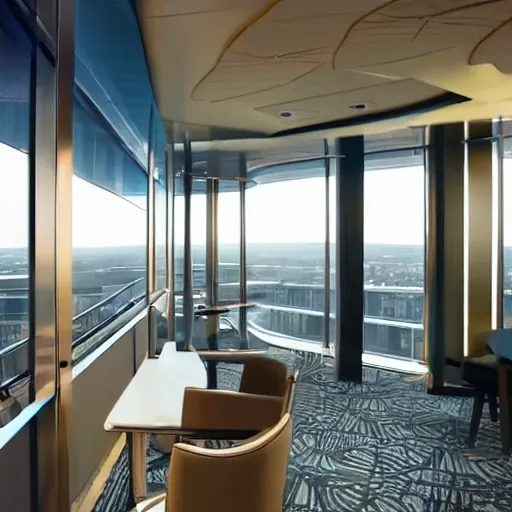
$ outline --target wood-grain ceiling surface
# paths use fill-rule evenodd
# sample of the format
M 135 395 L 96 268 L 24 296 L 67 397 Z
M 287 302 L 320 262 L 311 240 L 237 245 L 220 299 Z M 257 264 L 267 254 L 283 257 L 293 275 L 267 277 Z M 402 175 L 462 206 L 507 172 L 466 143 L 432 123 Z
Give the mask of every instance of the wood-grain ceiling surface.
M 293 128 L 364 115 L 384 112 L 418 103 L 451 92 L 468 97 L 474 101 L 444 108 L 439 111 L 415 114 L 410 123 L 415 124 L 512 114 L 512 0 L 186 0 L 138 0 L 138 9 L 153 81 L 161 113 L 165 120 L 256 131 L 268 134 Z M 352 107 L 362 103 L 366 105 L 364 112 Z M 282 117 L 283 112 L 290 112 L 290 117 Z

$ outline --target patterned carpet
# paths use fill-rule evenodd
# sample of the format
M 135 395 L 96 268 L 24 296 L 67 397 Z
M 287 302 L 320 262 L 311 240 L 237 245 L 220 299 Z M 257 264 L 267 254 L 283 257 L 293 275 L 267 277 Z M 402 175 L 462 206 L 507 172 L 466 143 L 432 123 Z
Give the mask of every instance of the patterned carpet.
M 295 354 L 275 349 L 272 356 L 286 361 L 290 368 L 300 367 L 300 374 L 294 406 L 294 434 L 289 463 L 288 479 L 283 510 L 287 512 L 378 512 L 467 512 L 471 511 L 508 512 L 512 509 L 512 458 L 500 456 L 499 425 L 491 422 L 485 409 L 476 449 L 468 450 L 466 445 L 472 401 L 461 398 L 427 396 L 425 380 L 374 369 L 365 369 L 363 385 L 333 382 L 332 362 L 313 354 Z M 95 508 L 95 512 L 115 512 L 125 510 L 128 486 L 127 455 L 123 452 Z M 168 461 L 150 442 L 148 462 L 148 491 L 164 490 Z M 237 388 L 241 368 L 230 365 L 220 369 L 219 381 L 222 388 Z

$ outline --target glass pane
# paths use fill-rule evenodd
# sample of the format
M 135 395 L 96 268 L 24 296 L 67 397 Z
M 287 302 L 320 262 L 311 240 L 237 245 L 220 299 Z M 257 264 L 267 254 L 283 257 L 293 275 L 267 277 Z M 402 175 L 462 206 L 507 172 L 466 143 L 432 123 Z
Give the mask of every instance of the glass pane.
M 174 227 L 174 232 L 173 236 L 174 242 L 174 284 L 175 306 L 175 341 L 179 343 L 184 341 L 183 310 L 183 279 L 184 257 L 184 199 L 182 194 L 183 188 L 183 176 L 175 176 L 174 215 L 173 221 Z
M 395 153 L 383 153 L 378 160 L 386 162 L 380 170 L 365 170 L 364 274 L 365 278 L 365 291 L 364 348 L 365 352 L 413 360 L 423 360 L 424 253 L 424 171 L 423 158 L 417 165 L 403 166 L 401 162 L 394 165 Z
M 259 304 L 259 308 L 249 309 L 248 326 L 251 346 L 259 346 L 264 342 L 282 346 L 298 346 L 304 343 L 304 348 L 318 348 L 323 339 L 325 224 L 325 177 L 320 173 L 318 177 L 260 184 L 246 191 L 248 300 Z
M 512 221 L 511 223 L 512 215 L 512 139 L 504 139 L 503 170 L 503 242 L 504 246 L 503 265 L 503 294 L 503 327 L 509 328 L 512 327 Z
M 166 154 L 166 135 L 163 125 L 158 117 L 158 114 L 155 107 L 153 119 L 153 132 L 152 136 L 154 156 L 154 171 L 153 169 L 154 183 L 155 221 L 155 290 L 163 289 L 167 287 L 166 278 L 166 253 L 167 231 L 167 208 L 166 185 L 167 177 Z
M 238 190 L 233 191 L 231 186 L 226 187 L 221 181 L 219 189 L 218 206 L 218 259 L 219 263 L 218 274 L 218 280 L 219 284 L 218 295 L 219 301 L 239 302 L 240 298 L 240 194 Z
M 119 141 L 104 128 L 102 118 L 84 110 L 76 102 L 74 112 L 74 127 L 78 127 L 73 133 L 74 154 L 73 207 L 73 356 L 75 361 L 96 347 L 105 337 L 105 330 L 99 340 L 96 333 L 113 320 L 121 316 L 137 303 L 145 298 L 146 264 L 146 229 L 147 174 L 124 150 Z M 87 162 L 87 179 L 79 172 Z
M 28 340 L 29 332 L 29 188 L 30 95 L 32 43 L 4 3 L 0 3 L 0 214 L 0 388 L 0 428 L 14 418 L 28 402 L 28 384 L 30 380 Z

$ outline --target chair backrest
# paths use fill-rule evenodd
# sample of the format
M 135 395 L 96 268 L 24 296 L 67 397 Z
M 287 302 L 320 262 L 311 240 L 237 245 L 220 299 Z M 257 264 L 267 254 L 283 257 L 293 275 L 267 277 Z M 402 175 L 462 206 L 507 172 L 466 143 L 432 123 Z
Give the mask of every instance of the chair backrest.
M 282 508 L 287 466 L 292 430 L 291 416 L 286 413 L 274 427 L 253 438 L 250 442 L 229 449 L 212 450 L 191 445 L 179 444 L 174 445 L 170 465 L 165 512 L 281 512 Z
M 286 381 L 287 373 L 287 368 L 285 364 L 280 361 L 269 357 L 262 356 L 260 357 L 253 357 L 245 362 L 239 390 L 244 393 L 283 397 L 285 396 L 287 385 Z

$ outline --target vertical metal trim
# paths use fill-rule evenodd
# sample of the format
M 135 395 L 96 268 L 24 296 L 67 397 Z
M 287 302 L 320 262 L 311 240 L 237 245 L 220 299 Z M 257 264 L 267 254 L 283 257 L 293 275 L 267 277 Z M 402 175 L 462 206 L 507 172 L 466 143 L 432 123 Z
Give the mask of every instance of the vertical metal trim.
M 481 333 L 492 328 L 492 304 L 493 300 L 492 271 L 492 248 L 493 242 L 492 201 L 493 197 L 492 174 L 492 121 L 473 121 L 468 124 L 467 158 L 468 168 L 468 275 L 468 356 L 476 356 L 484 353 L 485 347 L 480 336 Z
M 148 153 L 147 190 L 147 210 L 146 214 L 147 222 L 146 253 L 146 262 L 147 266 L 146 277 L 146 302 L 149 307 L 148 316 L 148 342 L 147 349 L 148 357 L 151 358 L 155 356 L 155 336 L 154 315 L 151 308 L 151 299 L 155 289 L 155 271 L 156 267 L 155 262 L 155 184 L 154 173 L 155 157 L 153 143 L 153 129 L 154 109 L 153 105 L 150 110 L 149 130 Z
M 174 134 L 172 130 L 168 135 L 168 140 L 166 160 L 167 170 L 167 179 L 166 184 L 167 188 L 166 199 L 166 269 L 168 296 L 167 311 L 167 318 L 168 338 L 175 341 L 175 301 L 174 278 L 174 270 L 175 266 L 174 257 L 174 185 L 175 181 L 174 166 Z
M 58 8 L 57 41 L 57 113 L 56 136 L 56 329 L 59 365 L 60 369 L 57 380 L 58 455 L 57 459 L 58 471 L 58 510 L 68 510 L 70 505 L 68 447 L 68 417 L 72 392 L 72 285 L 72 191 L 73 173 L 72 138 L 73 120 L 72 116 L 74 76 L 74 0 L 60 0 Z
M 497 123 L 497 128 L 498 136 L 496 146 L 497 197 L 496 216 L 497 230 L 496 249 L 497 247 L 496 264 L 497 268 L 496 273 L 496 327 L 504 327 L 504 309 L 503 307 L 504 281 L 504 189 L 503 185 L 504 179 L 503 173 L 504 173 L 503 159 L 504 153 L 503 126 L 503 120 L 500 118 Z
M 183 323 L 185 344 L 187 350 L 192 344 L 193 327 L 194 319 L 193 288 L 192 253 L 191 240 L 191 205 L 192 183 L 192 162 L 191 143 L 189 134 L 185 132 L 183 141 L 184 157 L 184 170 L 183 177 L 184 199 L 184 229 L 183 292 Z
M 205 262 L 206 294 L 206 301 L 208 305 L 212 305 L 216 303 L 213 296 L 214 294 L 214 273 L 213 262 L 214 258 L 213 253 L 213 233 L 214 229 L 213 222 L 213 192 L 214 180 L 211 179 L 206 181 L 206 251 Z M 208 171 L 210 171 L 210 164 L 211 158 L 208 154 Z
M 36 118 L 31 121 L 32 137 L 30 183 L 30 254 L 31 281 L 30 288 L 30 338 L 34 341 L 30 345 L 30 367 L 33 378 L 30 401 L 45 400 L 56 393 L 57 361 L 56 342 L 55 233 L 56 211 L 56 177 L 55 146 L 56 124 L 55 69 L 38 48 L 34 53 L 35 70 L 32 74 L 34 92 L 31 101 L 31 109 Z M 31 423 L 32 507 L 37 510 L 52 511 L 57 509 L 58 494 L 57 467 L 57 438 L 56 401 L 52 399 Z
M 330 345 L 330 264 L 330 182 L 330 165 L 329 158 L 324 159 L 325 173 L 325 242 L 324 265 L 324 301 L 323 336 L 323 349 L 329 349 Z M 327 141 L 324 139 L 324 153 L 328 156 L 329 149 Z
M 241 180 L 240 185 L 240 260 L 240 301 L 243 305 L 248 302 L 247 285 L 247 268 L 246 235 L 246 182 Z M 241 307 L 239 313 L 239 326 L 240 348 L 245 349 L 249 347 L 249 343 L 247 327 L 247 308 Z M 247 164 L 244 152 L 239 154 L 240 176 L 247 176 Z
M 425 361 L 429 362 L 430 375 L 429 380 L 429 387 L 434 388 L 442 386 L 444 382 L 444 365 L 441 361 L 444 357 L 444 343 L 443 339 L 444 327 L 444 316 L 443 295 L 440 289 L 444 274 L 444 259 L 437 256 L 443 236 L 443 229 L 444 203 L 441 199 L 438 188 L 438 175 L 443 171 L 442 158 L 444 131 L 442 126 L 429 127 L 429 145 L 426 161 L 426 171 L 425 202 L 426 211 L 425 222 L 426 227 L 425 256 L 426 269 L 425 276 L 424 331 L 424 351 Z
M 336 339 L 336 375 L 338 379 L 358 382 L 362 381 L 363 330 L 364 318 L 364 136 L 355 136 L 335 140 L 333 155 L 338 155 L 337 161 L 336 200 L 337 204 L 336 221 Z M 341 165 L 341 154 L 344 158 Z

